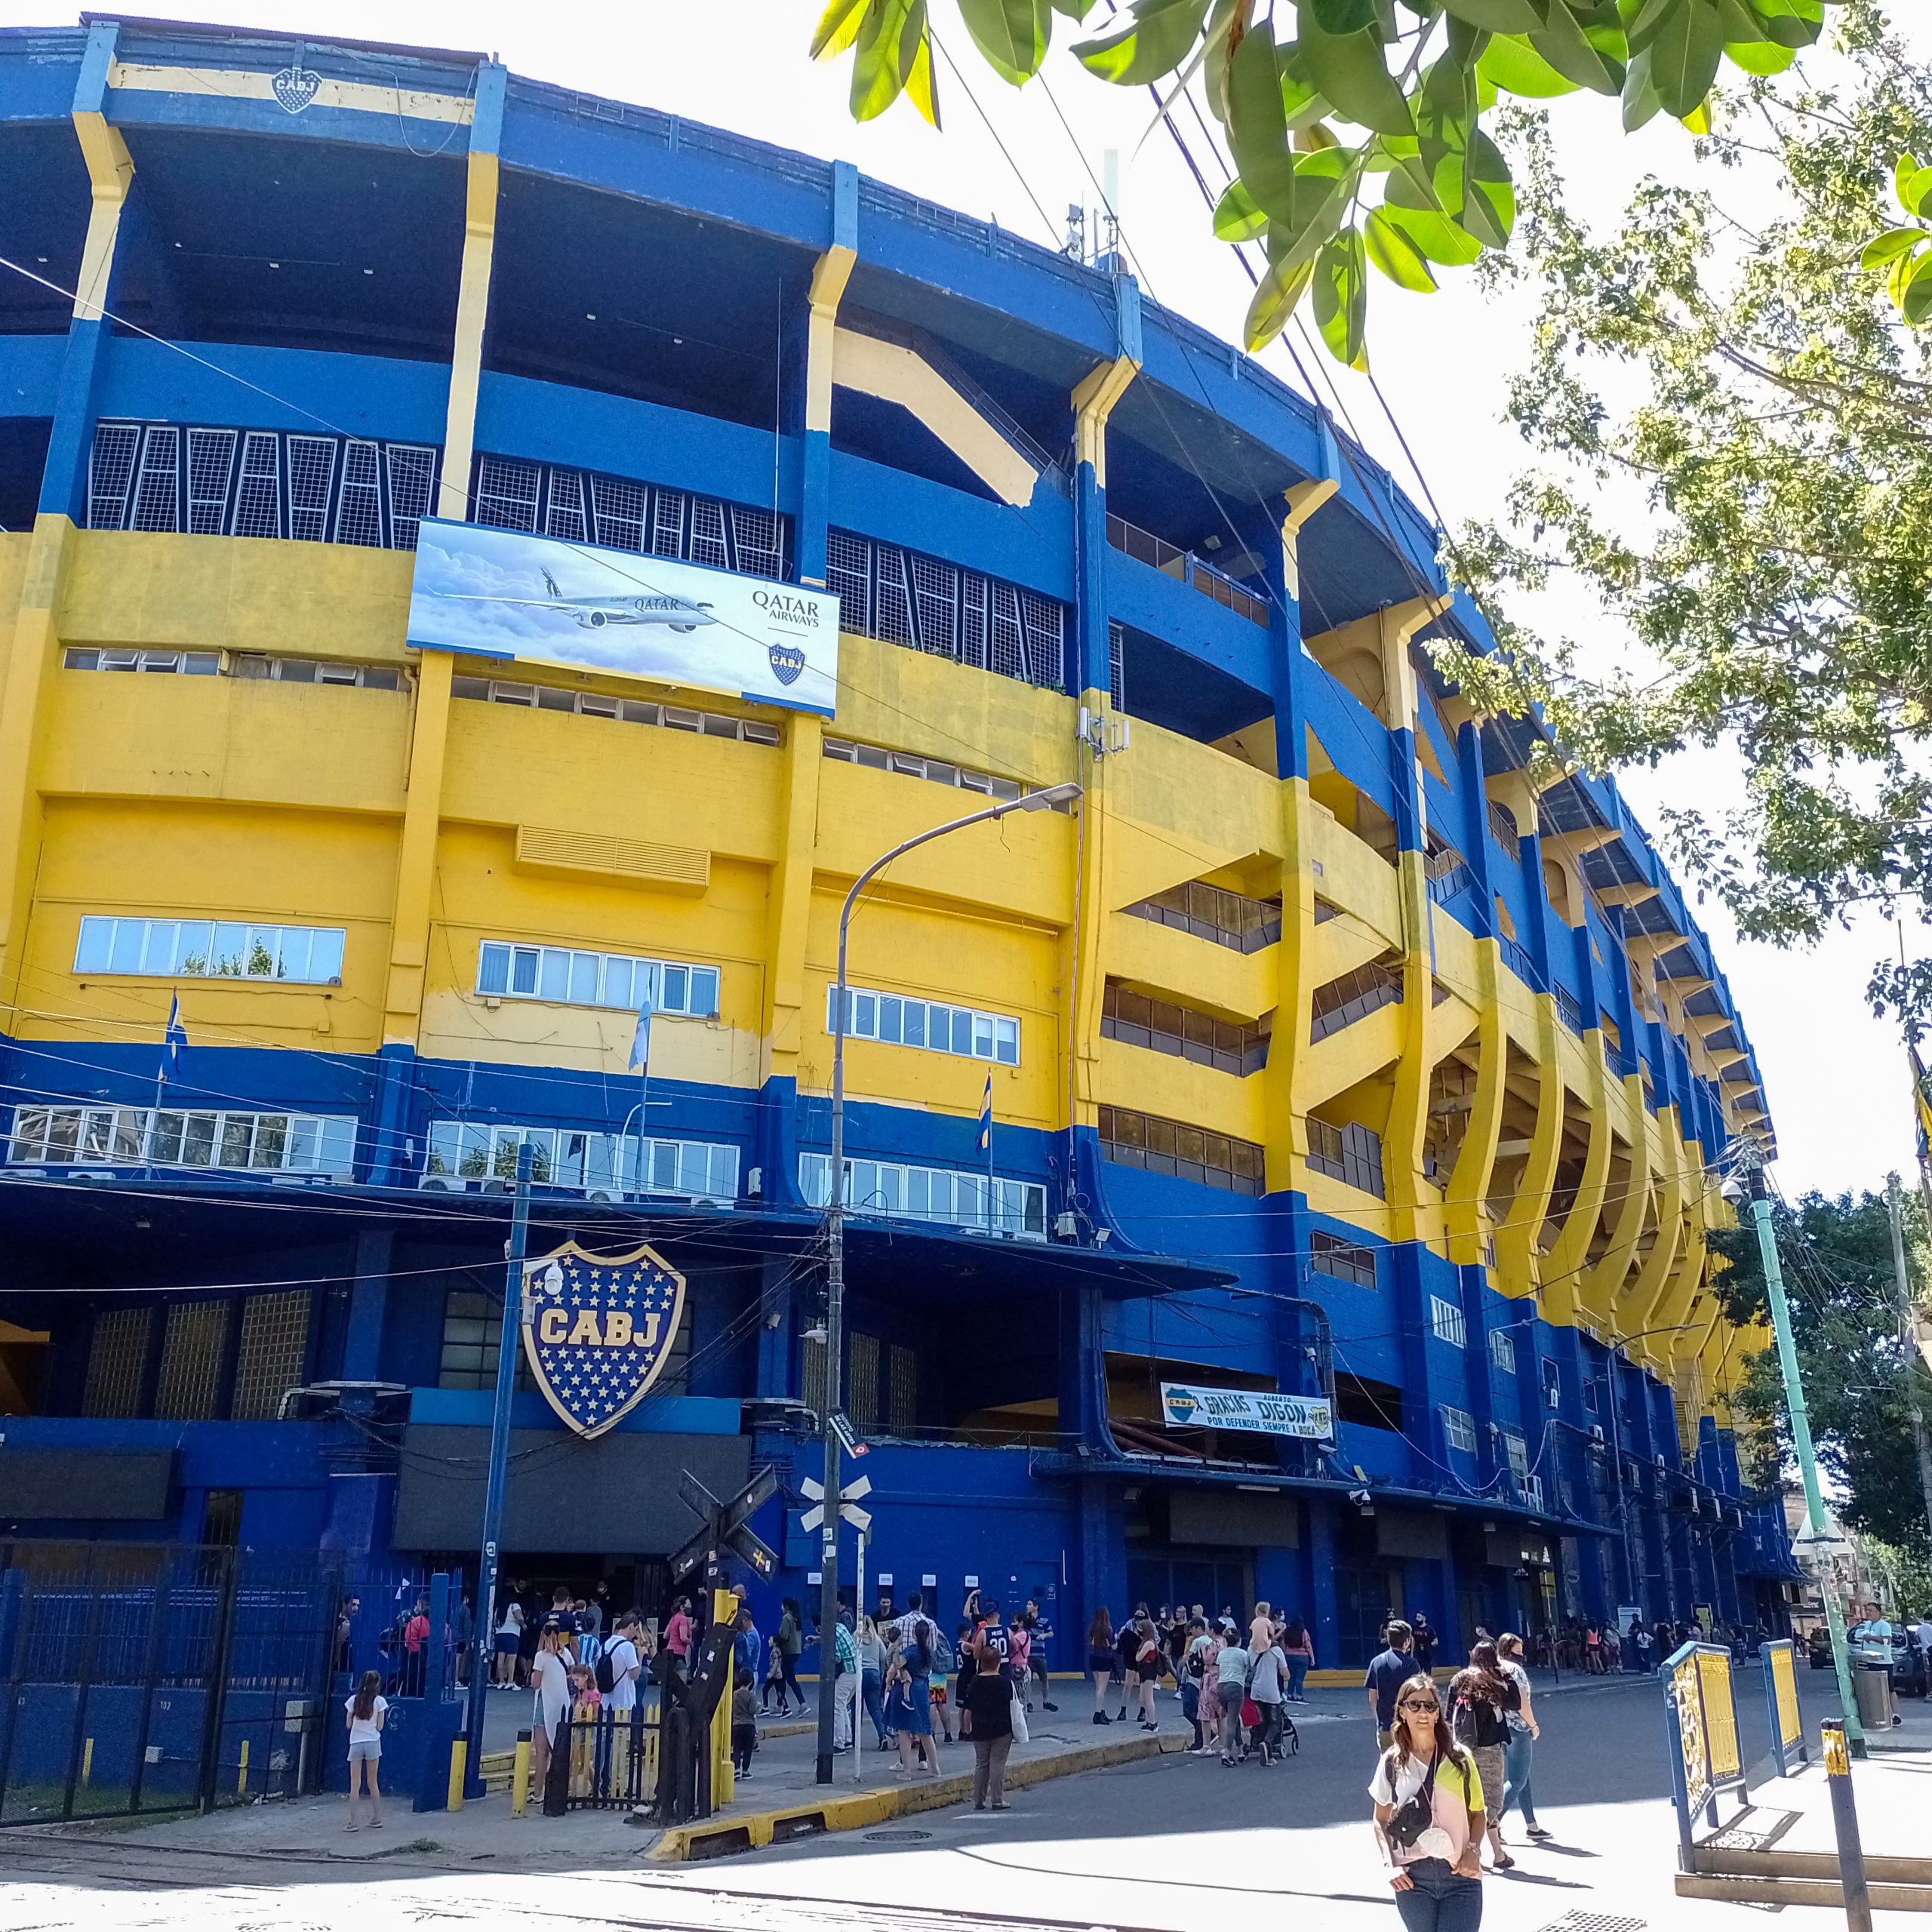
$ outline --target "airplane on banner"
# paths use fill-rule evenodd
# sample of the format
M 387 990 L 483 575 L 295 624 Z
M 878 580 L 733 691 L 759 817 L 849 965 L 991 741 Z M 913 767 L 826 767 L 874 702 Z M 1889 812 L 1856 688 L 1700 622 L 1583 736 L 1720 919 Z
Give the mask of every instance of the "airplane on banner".
M 565 597 L 548 569 L 541 572 L 549 595 L 548 598 L 494 597 L 477 593 L 452 593 L 460 601 L 482 601 L 556 611 L 569 616 L 579 626 L 592 629 L 612 625 L 662 624 L 681 634 L 717 623 L 710 605 L 660 593 L 608 596 Z

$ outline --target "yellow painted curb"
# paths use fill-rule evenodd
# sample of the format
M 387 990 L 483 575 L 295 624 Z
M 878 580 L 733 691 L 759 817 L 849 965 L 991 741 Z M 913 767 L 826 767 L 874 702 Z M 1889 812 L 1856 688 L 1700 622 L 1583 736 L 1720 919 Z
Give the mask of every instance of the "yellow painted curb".
M 972 1774 L 963 1773 L 915 1784 L 899 1784 L 799 1802 L 792 1805 L 666 1829 L 646 1856 L 651 1863 L 681 1863 L 755 1849 L 792 1838 L 872 1827 L 891 1820 L 971 1800 Z M 1186 1749 L 1187 1734 L 1177 1732 L 1131 1740 L 1112 1740 L 1049 1756 L 1011 1763 L 1005 1777 L 1008 1789 L 1023 1788 L 1066 1776 Z

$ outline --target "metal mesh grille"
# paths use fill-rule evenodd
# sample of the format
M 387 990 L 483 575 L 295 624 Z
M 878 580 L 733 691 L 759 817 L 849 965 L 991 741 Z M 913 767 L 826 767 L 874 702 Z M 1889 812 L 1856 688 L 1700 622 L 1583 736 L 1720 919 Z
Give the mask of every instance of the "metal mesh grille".
M 654 508 L 651 548 L 652 552 L 661 557 L 678 558 L 683 555 L 684 492 L 661 489 L 657 491 Z
M 435 451 L 429 447 L 390 445 L 386 450 L 391 510 L 392 544 L 396 549 L 414 550 L 417 545 L 420 520 L 429 513 L 435 476 Z
M 905 552 L 895 546 L 881 545 L 876 548 L 876 601 L 872 634 L 881 639 L 909 645 L 915 643 Z
M 280 472 L 278 438 L 271 433 L 250 432 L 244 441 L 241 481 L 238 488 L 232 529 L 236 536 L 274 539 L 280 535 Z
M 827 533 L 826 589 L 840 599 L 840 629 L 863 635 L 870 632 L 870 587 L 872 546 L 867 540 L 835 530 Z
M 771 511 L 731 506 L 731 521 L 739 571 L 779 580 L 784 575 L 781 524 L 779 517 Z
M 537 466 L 485 455 L 478 460 L 475 521 L 480 525 L 535 533 L 540 473 Z
M 337 445 L 333 439 L 292 435 L 288 439 L 290 534 L 295 540 L 327 541 L 328 514 Z
M 595 521 L 595 541 L 601 546 L 639 553 L 645 549 L 648 494 L 642 485 L 595 475 L 590 479 Z
M 1124 651 L 1124 631 L 1118 624 L 1110 624 L 1109 641 L 1109 688 L 1112 705 L 1117 711 L 1125 709 Z
M 95 1317 L 82 1401 L 82 1414 L 90 1418 L 131 1418 L 137 1415 L 152 1327 L 152 1309 L 145 1307 L 112 1309 Z
M 962 585 L 959 653 L 960 661 L 976 669 L 986 669 L 988 641 L 987 607 L 989 585 L 986 578 L 969 574 Z
M 956 624 L 959 573 L 954 566 L 915 555 L 912 559 L 912 574 L 918 631 L 921 647 L 928 652 L 952 657 L 957 655 Z
M 989 584 L 992 610 L 990 669 L 999 674 L 1023 681 L 1027 676 L 1026 641 L 1020 621 L 1020 594 L 1016 586 L 996 583 Z
M 230 1306 L 226 1300 L 177 1303 L 168 1309 L 155 1408 L 156 1419 L 189 1420 L 211 1419 L 217 1392 Z
M 713 499 L 694 497 L 691 506 L 691 526 L 689 558 L 692 562 L 721 569 L 730 568 L 725 534 L 724 505 Z
M 101 425 L 97 428 L 90 460 L 88 520 L 90 528 L 115 530 L 122 527 L 140 435 L 139 429 L 131 425 Z
M 552 471 L 545 509 L 544 530 L 548 537 L 565 541 L 580 543 L 588 540 L 589 527 L 583 500 L 583 479 L 577 472 Z
M 173 428 L 152 428 L 146 433 L 131 527 L 137 531 L 155 532 L 177 531 L 179 526 L 177 465 L 180 433 Z
M 1031 590 L 1022 589 L 1019 595 L 1026 648 L 1027 669 L 1024 675 L 1035 684 L 1057 688 L 1064 682 L 1064 612 L 1062 605 Z
M 306 1287 L 250 1297 L 245 1300 L 239 1340 L 232 1418 L 235 1420 L 268 1420 L 275 1417 L 284 1392 L 301 1384 L 306 1369 L 312 1291 Z
M 372 441 L 351 441 L 344 446 L 343 476 L 335 538 L 339 543 L 383 547 L 380 495 L 380 474 L 377 446 Z
M 220 534 L 224 522 L 229 479 L 237 435 L 234 430 L 191 429 L 188 432 L 189 528 L 192 534 Z

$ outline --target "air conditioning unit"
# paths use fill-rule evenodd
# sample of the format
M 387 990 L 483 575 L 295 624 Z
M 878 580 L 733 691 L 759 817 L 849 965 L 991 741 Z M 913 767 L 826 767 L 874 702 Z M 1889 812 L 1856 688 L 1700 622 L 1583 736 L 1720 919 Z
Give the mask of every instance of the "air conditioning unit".
M 1654 1458 L 1655 1466 L 1660 1472 L 1667 1472 L 1668 1464 L 1666 1457 L 1661 1453 L 1657 1453 Z
M 417 1184 L 420 1191 L 445 1192 L 465 1192 L 464 1184 L 460 1179 L 444 1175 L 425 1175 L 420 1177 Z
M 1544 1507 L 1542 1481 L 1540 1476 L 1528 1476 L 1521 1480 L 1525 1502 L 1532 1508 L 1540 1511 Z
M 1547 1407 L 1553 1411 L 1561 1407 L 1561 1390 L 1558 1386 L 1552 1384 L 1546 1389 L 1546 1392 Z
M 1589 1428 L 1589 1438 L 1593 1444 L 1601 1445 L 1605 1443 L 1606 1439 L 1604 1429 L 1601 1424 L 1592 1423 Z
M 587 1191 L 586 1199 L 592 1203 L 603 1204 L 611 1204 L 620 1201 L 623 1197 L 619 1192 L 611 1189 L 598 1189 Z

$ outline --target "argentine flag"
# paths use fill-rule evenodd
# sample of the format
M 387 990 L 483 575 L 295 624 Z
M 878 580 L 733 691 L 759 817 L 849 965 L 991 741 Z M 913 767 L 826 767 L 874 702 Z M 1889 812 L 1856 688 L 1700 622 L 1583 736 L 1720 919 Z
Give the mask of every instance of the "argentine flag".
M 648 996 L 638 1011 L 635 1029 L 629 1064 L 629 1070 L 648 1075 L 651 1028 L 653 1007 L 651 999 Z
M 992 1122 L 992 1083 L 989 1072 L 986 1078 L 980 1116 L 977 1146 L 981 1153 L 990 1152 L 990 1139 Z
M 171 1077 L 178 1073 L 180 1051 L 188 1044 L 188 1037 L 180 1011 L 178 993 L 171 998 L 171 1009 L 165 1032 L 163 1078 Z

